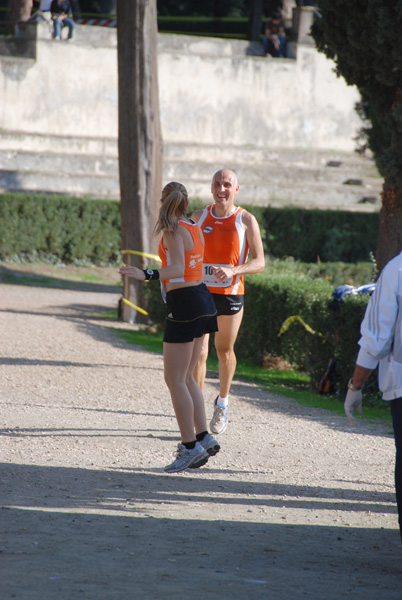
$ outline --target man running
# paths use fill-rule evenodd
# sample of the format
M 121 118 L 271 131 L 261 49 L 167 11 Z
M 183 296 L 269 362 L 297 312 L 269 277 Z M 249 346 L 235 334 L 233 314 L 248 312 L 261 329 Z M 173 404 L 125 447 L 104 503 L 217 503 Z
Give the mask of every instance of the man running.
M 256 218 L 246 210 L 235 206 L 234 201 L 239 189 L 236 174 L 229 169 L 222 169 L 215 173 L 212 180 L 211 191 L 214 200 L 214 204 L 195 212 L 192 217 L 199 225 L 203 233 L 205 242 L 204 263 L 204 281 L 213 296 L 218 314 L 218 331 L 215 335 L 215 343 L 219 364 L 220 392 L 214 402 L 214 412 L 210 424 L 210 430 L 217 434 L 224 432 L 228 423 L 228 403 L 230 387 L 236 368 L 236 357 L 234 351 L 234 346 L 242 319 L 244 310 L 244 274 L 258 273 L 264 270 L 265 260 L 260 230 Z M 194 372 L 195 379 L 202 390 L 205 381 L 209 341 L 209 335 L 205 335 L 200 357 Z M 247 261 L 249 251 L 252 258 Z

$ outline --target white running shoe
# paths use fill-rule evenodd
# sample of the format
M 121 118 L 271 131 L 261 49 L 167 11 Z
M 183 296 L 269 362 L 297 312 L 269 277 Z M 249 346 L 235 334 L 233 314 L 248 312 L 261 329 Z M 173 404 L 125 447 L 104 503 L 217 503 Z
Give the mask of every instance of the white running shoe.
M 216 397 L 214 404 L 214 411 L 213 416 L 210 422 L 210 428 L 213 433 L 218 434 L 222 433 L 226 430 L 228 423 L 228 407 L 223 408 L 217 405 L 217 401 L 219 396 Z
M 197 468 L 202 466 L 207 463 L 209 457 L 208 453 L 198 441 L 193 449 L 188 449 L 182 444 L 179 442 L 175 460 L 171 464 L 166 466 L 163 470 L 167 473 L 173 473 L 180 472 L 188 468 Z
M 210 434 L 207 434 L 204 438 L 204 439 L 199 442 L 202 446 L 208 453 L 211 457 L 215 455 L 219 452 L 220 448 L 220 446 L 216 439 Z

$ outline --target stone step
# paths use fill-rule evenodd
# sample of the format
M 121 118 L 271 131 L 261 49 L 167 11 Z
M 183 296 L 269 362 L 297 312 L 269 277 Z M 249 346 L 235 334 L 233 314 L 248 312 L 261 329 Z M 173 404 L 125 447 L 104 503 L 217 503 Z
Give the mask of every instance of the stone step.
M 239 202 L 246 204 L 281 206 L 300 206 L 308 208 L 356 210 L 370 212 L 380 208 L 380 196 L 383 180 L 378 174 L 372 159 L 357 154 L 320 150 L 305 150 L 281 148 L 231 147 L 226 148 L 174 143 L 164 147 L 163 181 L 176 180 L 182 181 L 188 189 L 190 197 L 198 197 L 207 202 L 211 199 L 210 186 L 213 173 L 224 165 L 236 171 L 240 185 Z M 41 191 L 111 198 L 119 198 L 118 152 L 116 139 L 84 138 L 31 134 L 2 131 L 0 135 L 0 187 L 4 189 Z
M 51 152 L 43 152 L 39 153 L 34 151 L 0 150 L 0 169 L 5 170 L 14 170 L 20 172 L 28 171 L 58 174 L 62 173 L 69 176 L 84 175 L 96 176 L 101 175 L 107 175 L 111 177 L 118 178 L 118 161 L 116 156 L 109 156 L 101 154 L 70 154 Z
M 13 131 L 2 130 L 0 133 L 0 150 L 31 151 L 38 153 L 52 152 L 64 153 L 68 155 L 79 154 L 105 155 L 110 156 L 117 157 L 118 153 L 118 147 L 117 138 L 99 138 L 51 135 L 38 133 L 17 132 Z
M 372 172 L 372 176 L 378 177 L 375 166 L 372 160 L 356 153 L 327 150 L 312 150 L 288 148 L 263 148 L 252 146 L 228 146 L 223 149 L 219 146 L 187 144 L 182 142 L 172 142 L 164 146 L 164 160 L 183 163 L 200 162 L 222 165 L 224 156 L 224 164 L 234 163 L 244 165 L 253 165 L 276 164 L 278 168 L 287 167 L 307 169 L 317 167 L 321 169 L 329 162 L 339 162 L 341 167 L 367 173 Z M 2 130 L 0 134 L 0 150 L 10 150 L 63 153 L 70 154 L 99 154 L 117 157 L 118 153 L 118 145 L 117 138 L 99 138 L 53 135 Z
M 38 171 L 32 171 L 0 170 L 0 191 L 19 191 L 40 192 L 62 194 L 77 196 L 89 196 L 95 198 L 120 199 L 120 195 L 119 182 L 117 178 L 104 175 L 94 175 L 72 174 Z
M 284 186 L 281 181 L 268 181 L 258 184 L 246 180 L 247 174 L 238 170 L 239 180 L 245 182 L 241 184 L 238 199 L 240 204 L 279 207 L 291 206 L 307 208 L 348 210 L 352 211 L 367 212 L 377 211 L 380 206 L 379 196 L 375 196 L 372 191 L 360 186 L 329 186 L 324 182 L 312 182 L 304 183 L 295 181 Z M 31 191 L 64 194 L 90 196 L 100 198 L 119 199 L 120 193 L 118 177 L 108 175 L 75 173 L 72 175 L 67 173 L 51 171 L 10 170 L 2 169 L 0 173 L 0 190 Z M 164 181 L 181 179 L 186 182 L 190 197 L 197 198 L 207 201 L 211 200 L 210 189 L 210 177 L 199 179 L 186 180 L 182 177 L 176 177 L 174 172 L 170 171 L 168 177 L 164 172 Z
M 377 189 L 381 184 L 381 180 L 368 172 L 368 164 L 364 170 L 359 164 L 342 163 L 337 167 L 331 167 L 321 159 L 321 165 L 316 161 L 312 162 L 289 160 L 288 156 L 280 159 L 278 153 L 267 154 L 264 161 L 250 161 L 249 155 L 245 161 L 239 162 L 233 159 L 226 164 L 237 172 L 242 185 L 277 186 L 281 184 L 285 187 L 310 182 L 339 186 L 349 180 L 361 180 L 363 187 Z M 37 149 L 19 151 L 16 147 L 12 149 L 0 149 L 0 168 L 4 170 L 61 172 L 65 173 L 118 176 L 118 163 L 117 154 L 43 151 L 38 153 Z M 182 178 L 188 181 L 197 180 L 208 183 L 214 171 L 223 166 L 221 162 L 206 161 L 205 151 L 190 160 L 181 160 L 168 150 L 164 152 L 165 175 L 169 178 L 175 177 L 182 169 Z
M 301 168 L 326 166 L 328 162 L 339 163 L 344 166 L 359 170 L 376 172 L 376 168 L 371 158 L 360 155 L 356 153 L 322 149 L 320 150 L 279 147 L 229 146 L 223 149 L 219 146 L 186 144 L 181 142 L 174 142 L 164 147 L 164 157 L 172 161 L 189 162 L 198 161 L 221 164 L 224 157 L 226 163 L 233 162 L 238 164 L 263 165 L 268 162 L 286 166 L 287 165 Z
M 348 167 L 341 169 L 324 166 L 320 168 L 308 165 L 304 166 L 288 164 L 279 164 L 275 162 L 267 162 L 261 165 L 257 164 L 251 165 L 237 163 L 233 161 L 225 164 L 196 161 L 190 162 L 170 161 L 165 157 L 166 174 L 171 178 L 181 172 L 181 178 L 185 181 L 198 180 L 210 183 L 213 173 L 224 166 L 234 170 L 238 176 L 239 184 L 243 187 L 253 184 L 262 186 L 281 185 L 285 190 L 287 186 L 313 185 L 317 183 L 324 183 L 328 186 L 345 186 L 364 187 L 375 190 L 380 189 L 382 181 L 378 178 L 371 177 L 361 171 Z
M 357 159 L 353 156 L 336 155 L 337 159 L 330 154 L 313 155 L 303 152 L 298 153 L 283 151 L 270 154 L 265 161 L 257 161 L 252 165 L 245 162 L 230 161 L 225 164 L 236 172 L 240 186 L 239 202 L 258 205 L 285 206 L 300 206 L 309 208 L 353 210 L 371 212 L 380 209 L 380 197 L 383 181 L 377 174 L 372 161 Z M 166 180 L 178 179 L 188 184 L 189 194 L 209 201 L 211 177 L 214 172 L 223 166 L 221 162 L 212 162 L 169 160 L 165 156 L 164 175 Z M 342 163 L 337 166 L 329 166 L 330 160 L 332 164 Z

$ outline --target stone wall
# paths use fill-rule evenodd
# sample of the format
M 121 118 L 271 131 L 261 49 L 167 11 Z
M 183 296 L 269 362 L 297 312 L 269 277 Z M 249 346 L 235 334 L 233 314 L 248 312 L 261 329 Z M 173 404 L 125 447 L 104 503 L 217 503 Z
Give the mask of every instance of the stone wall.
M 200 145 L 218 145 L 222 150 L 237 147 L 331 148 L 337 150 L 351 151 L 354 147 L 353 139 L 361 124 L 353 107 L 359 98 L 357 91 L 335 75 L 333 63 L 317 52 L 312 44 L 298 44 L 296 59 L 278 59 L 248 55 L 248 42 L 185 36 L 159 34 L 159 83 L 162 130 L 165 145 L 180 143 Z M 0 45 L 0 85 L 2 100 L 0 107 L 0 129 L 6 131 L 90 138 L 117 139 L 117 53 L 116 30 L 97 27 L 77 26 L 74 41 L 52 41 L 47 25 L 39 24 L 20 27 L 18 39 L 8 43 L 4 39 Z M 21 45 L 21 56 L 12 56 L 19 38 Z

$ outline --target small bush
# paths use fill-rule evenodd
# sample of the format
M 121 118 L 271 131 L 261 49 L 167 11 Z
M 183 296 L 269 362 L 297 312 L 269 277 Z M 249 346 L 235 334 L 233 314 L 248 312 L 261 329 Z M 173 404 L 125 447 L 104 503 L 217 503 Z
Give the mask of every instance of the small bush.
M 375 250 L 379 223 L 379 213 L 352 213 L 348 211 L 312 210 L 293 208 L 278 208 L 249 206 L 245 204 L 240 205 L 255 216 L 260 226 L 265 252 L 275 258 L 281 258 L 292 257 L 297 260 L 307 263 L 328 262 L 336 262 L 355 263 L 365 261 L 369 261 Z M 190 213 L 213 202 L 211 197 L 211 202 L 206 203 L 194 198 L 190 203 Z
M 337 357 L 340 389 L 344 392 L 357 355 L 360 325 L 368 299 L 367 295 L 346 297 L 335 312 L 328 307 L 334 288 L 342 284 L 362 285 L 374 279 L 373 265 L 370 261 L 370 250 L 374 244 L 378 215 L 263 208 L 248 207 L 255 215 L 260 225 L 265 245 L 271 255 L 264 274 L 246 276 L 246 298 L 244 318 L 236 346 L 237 355 L 261 365 L 267 354 L 282 357 L 309 375 L 316 390 L 330 358 Z M 120 205 L 116 201 L 84 199 L 41 194 L 22 194 L 6 193 L 0 196 L 0 260 L 42 260 L 78 264 L 119 264 L 121 243 L 120 220 Z M 160 295 L 159 286 L 151 283 L 144 286 L 144 294 L 151 321 L 164 327 L 165 308 Z M 282 336 L 277 336 L 282 324 L 288 317 L 297 315 L 314 330 L 315 334 L 309 333 L 300 322 L 294 322 Z M 189 213 L 205 204 L 193 199 Z M 331 258 L 332 262 L 317 261 L 317 256 Z M 335 262 L 335 255 L 342 257 L 342 262 Z M 286 260 L 280 260 L 274 256 L 287 256 Z M 357 264 L 360 256 L 365 262 Z
M 268 267 L 265 273 L 246 277 L 245 313 L 236 344 L 236 353 L 239 358 L 248 359 L 258 365 L 262 365 L 267 354 L 282 357 L 311 377 L 312 389 L 317 390 L 330 358 L 337 358 L 338 365 L 339 387 L 343 394 L 353 369 L 358 349 L 357 343 L 360 336 L 360 325 L 369 296 L 348 296 L 340 303 L 337 311 L 327 306 L 332 297 L 333 286 L 327 281 L 294 274 L 272 272 Z M 157 286 L 147 285 L 146 290 L 150 319 L 163 327 L 165 312 Z M 279 332 L 283 323 L 291 316 L 299 316 L 315 333 L 309 333 L 300 322 L 296 321 L 279 337 Z
M 351 262 L 368 261 L 371 254 L 375 251 L 379 221 L 379 213 L 353 213 L 345 211 L 331 211 L 309 210 L 289 208 L 283 209 L 266 208 L 264 212 L 266 235 L 266 245 L 268 253 L 275 257 L 291 256 L 305 262 L 315 262 L 319 260 L 326 262 L 334 262 L 338 261 Z
M 117 264 L 120 260 L 121 235 L 120 230 L 120 203 L 106 200 L 88 200 L 79 198 L 40 194 L 10 194 L 6 193 L 0 196 L 0 260 L 5 260 L 11 257 L 27 261 L 35 259 L 58 261 L 68 264 L 86 261 L 96 264 Z

